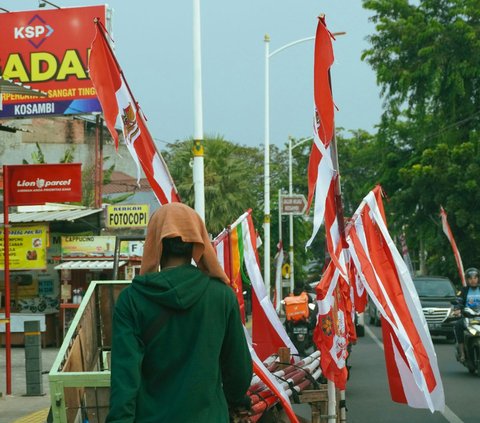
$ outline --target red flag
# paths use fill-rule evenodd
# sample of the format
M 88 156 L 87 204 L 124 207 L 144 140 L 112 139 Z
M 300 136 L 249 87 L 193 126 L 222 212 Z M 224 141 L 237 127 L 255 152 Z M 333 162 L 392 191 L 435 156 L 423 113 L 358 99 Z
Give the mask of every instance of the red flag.
M 406 403 L 412 407 L 443 411 L 445 405 L 443 387 L 438 367 L 436 356 L 420 302 L 407 267 L 388 232 L 381 197 L 381 188 L 377 187 L 366 196 L 354 216 L 353 223 L 349 230 L 347 238 L 350 252 L 358 272 L 369 295 L 382 315 L 382 323 L 384 334 L 385 356 L 392 398 L 395 401 Z
M 462 282 L 462 286 L 466 286 L 466 282 L 465 277 L 463 265 L 459 250 L 458 249 L 447 219 L 447 214 L 441 205 L 440 210 L 440 214 L 442 222 L 442 227 L 443 231 L 447 237 L 451 245 L 454 255 L 461 282 Z
M 115 129 L 117 119 L 121 120 L 123 133 L 126 145 L 137 166 L 139 179 L 141 166 L 159 202 L 163 204 L 180 201 L 174 184 L 164 160 L 157 151 L 152 138 L 147 128 L 144 116 L 130 91 L 118 64 L 106 38 L 107 34 L 105 29 L 101 23 L 97 21 L 95 38 L 92 44 L 89 62 L 89 70 L 90 78 L 95 89 L 104 114 L 106 124 L 118 148 L 118 135 Z

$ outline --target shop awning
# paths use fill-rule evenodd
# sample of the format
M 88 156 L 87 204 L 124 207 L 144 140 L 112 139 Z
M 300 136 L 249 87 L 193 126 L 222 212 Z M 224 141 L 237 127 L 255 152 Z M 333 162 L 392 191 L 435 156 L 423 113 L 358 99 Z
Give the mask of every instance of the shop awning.
M 11 224 L 16 223 L 51 222 L 58 221 L 69 221 L 71 222 L 103 211 L 103 209 L 97 209 L 77 208 L 79 209 L 40 211 L 33 212 L 9 213 L 9 221 Z M 3 214 L 0 214 L 0 224 L 3 223 Z
M 96 270 L 113 269 L 114 261 L 84 261 L 77 260 L 65 262 L 55 266 L 55 270 L 69 269 L 74 270 L 83 270 L 81 269 L 90 270 Z M 125 265 L 128 261 L 119 261 L 119 267 Z

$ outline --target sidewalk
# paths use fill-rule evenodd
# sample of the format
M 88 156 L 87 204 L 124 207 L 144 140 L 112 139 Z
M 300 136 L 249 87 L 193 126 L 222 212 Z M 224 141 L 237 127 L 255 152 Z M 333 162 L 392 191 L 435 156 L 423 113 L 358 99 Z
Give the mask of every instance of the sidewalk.
M 43 389 L 45 395 L 39 396 L 25 396 L 26 392 L 25 359 L 25 352 L 23 347 L 12 347 L 11 352 L 12 361 L 11 378 L 12 395 L 6 395 L 6 352 L 4 347 L 0 347 L 0 391 L 1 395 L 0 400 L 0 423 L 44 423 L 46 420 L 50 403 L 48 379 L 48 373 L 58 353 L 58 348 L 42 348 L 42 366 L 44 374 L 42 375 Z

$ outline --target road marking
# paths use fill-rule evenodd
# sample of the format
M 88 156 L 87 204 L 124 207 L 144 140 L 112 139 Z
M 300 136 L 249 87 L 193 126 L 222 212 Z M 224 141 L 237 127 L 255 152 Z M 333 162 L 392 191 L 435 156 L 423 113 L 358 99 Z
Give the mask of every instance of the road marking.
M 364 326 L 365 330 L 368 334 L 373 340 L 380 348 L 382 350 L 384 350 L 384 346 L 383 344 L 373 332 L 368 326 Z
M 445 410 L 442 412 L 440 412 L 446 420 L 450 423 L 465 423 L 448 407 L 445 403 Z M 384 350 L 384 346 L 382 341 L 378 338 L 368 326 L 365 326 L 365 331 L 379 347 L 382 350 Z

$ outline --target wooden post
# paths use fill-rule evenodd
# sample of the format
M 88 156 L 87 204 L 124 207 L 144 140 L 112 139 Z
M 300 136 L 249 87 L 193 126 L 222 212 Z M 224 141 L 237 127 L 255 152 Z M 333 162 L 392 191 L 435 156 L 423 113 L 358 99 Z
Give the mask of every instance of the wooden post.
M 279 366 L 280 369 L 283 369 L 289 365 L 290 361 L 290 349 L 286 347 L 280 347 L 278 351 L 278 355 L 280 363 Z

